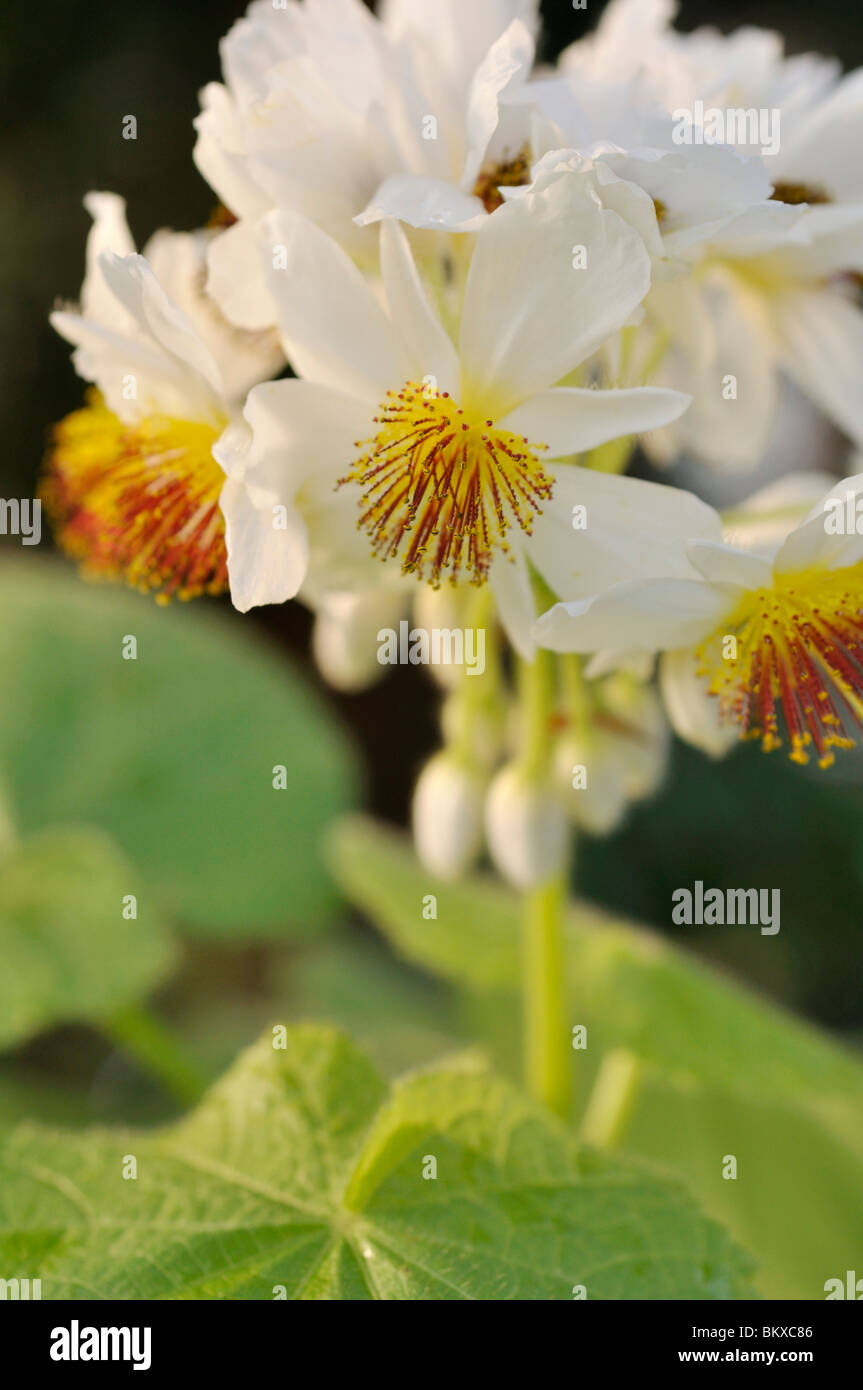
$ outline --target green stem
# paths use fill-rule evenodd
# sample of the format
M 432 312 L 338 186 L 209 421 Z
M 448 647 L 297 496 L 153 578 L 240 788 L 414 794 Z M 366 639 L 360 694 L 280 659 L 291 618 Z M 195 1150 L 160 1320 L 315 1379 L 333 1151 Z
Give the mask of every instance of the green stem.
M 628 1127 L 635 1105 L 640 1087 L 642 1068 L 639 1058 L 627 1049 L 617 1048 L 609 1051 L 603 1056 L 582 1123 L 580 1136 L 585 1143 L 598 1148 L 611 1149 L 618 1147 Z
M 570 1109 L 571 1088 L 566 1030 L 562 914 L 567 891 L 566 874 L 562 874 L 527 891 L 524 898 L 523 1015 L 525 1081 L 530 1093 L 557 1114 L 566 1115 Z M 533 662 L 519 661 L 519 676 L 522 725 L 519 764 L 525 779 L 540 785 L 548 782 L 551 758 L 551 724 L 556 696 L 554 656 L 550 652 L 539 649 Z
M 184 1106 L 195 1104 L 207 1087 L 207 1078 L 192 1059 L 187 1056 L 182 1045 L 165 1025 L 141 1006 L 130 1005 L 103 1022 L 102 1031 L 123 1050 L 135 1058 L 145 1071 L 159 1080 L 176 1100 Z
M 566 895 L 566 881 L 562 875 L 528 892 L 525 898 L 523 980 L 523 1014 L 525 1078 L 529 1093 L 561 1117 L 568 1114 L 571 1102 L 570 1053 L 568 1048 L 565 1009 L 562 910 Z

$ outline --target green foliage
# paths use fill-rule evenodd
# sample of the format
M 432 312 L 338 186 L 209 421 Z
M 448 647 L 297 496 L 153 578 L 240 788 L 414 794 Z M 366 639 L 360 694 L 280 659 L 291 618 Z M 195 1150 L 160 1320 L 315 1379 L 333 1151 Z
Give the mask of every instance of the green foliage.
M 73 582 L 67 568 L 29 560 L 3 563 L 0 573 L 0 773 L 24 831 L 73 820 L 102 826 L 128 853 L 171 915 L 196 933 L 226 938 L 267 938 L 317 927 L 329 921 L 335 899 L 319 853 L 320 834 L 330 818 L 350 805 L 357 779 L 354 755 L 343 734 L 282 659 L 203 602 L 165 610 L 140 595 Z M 287 789 L 274 790 L 272 769 L 279 764 L 287 768 Z M 125 637 L 137 640 L 137 660 L 122 659 Z
M 127 860 L 100 831 L 78 828 L 47 831 L 6 849 L 0 863 L 0 1047 L 7 1047 L 62 1021 L 100 1021 L 153 988 L 167 974 L 174 961 L 174 949 L 143 882 Z M 128 894 L 137 897 L 137 919 L 123 918 L 123 900 Z
M 268 1035 L 242 1056 L 196 1111 L 180 1123 L 149 1135 L 104 1130 L 66 1134 L 26 1125 L 8 1134 L 0 1151 L 0 1264 L 42 1278 L 45 1298 L 270 1299 L 282 1288 L 289 1299 L 570 1299 L 574 1285 L 585 1284 L 588 1298 L 724 1299 L 748 1295 L 748 1258 L 673 1185 L 639 1168 L 590 1155 L 575 1159 L 567 1132 L 514 1089 L 467 1062 L 409 1077 L 389 1090 L 370 1064 L 342 1035 L 321 1027 L 288 1030 L 283 1050 Z M 137 1178 L 122 1177 L 131 1155 L 137 1161 Z M 437 1161 L 437 1178 L 423 1178 L 431 1155 Z
M 837 1269 L 853 1267 L 855 1233 L 863 1228 L 863 1196 L 858 1179 L 863 1150 L 863 1065 L 819 1032 L 747 990 L 720 977 L 656 935 L 577 902 L 567 916 L 567 957 L 572 1021 L 588 1025 L 590 1065 L 611 1047 L 625 1047 L 647 1063 L 648 1080 L 636 1111 L 628 1146 L 680 1171 L 709 1210 L 723 1219 L 762 1261 L 761 1289 L 775 1297 L 823 1297 L 823 1281 Z M 486 1014 L 506 1013 L 509 1034 L 518 1033 L 515 996 L 520 970 L 519 902 L 496 881 L 479 876 L 458 885 L 437 884 L 418 864 L 404 838 L 363 818 L 352 818 L 335 827 L 331 858 L 347 895 L 376 921 L 402 955 L 485 999 Z M 724 1154 L 736 1154 L 741 1168 L 737 1181 L 720 1178 Z M 806 1219 L 806 1237 L 801 1236 L 799 1214 L 802 1191 L 817 1215 Z M 437 896 L 437 920 L 425 920 L 421 910 L 423 895 Z

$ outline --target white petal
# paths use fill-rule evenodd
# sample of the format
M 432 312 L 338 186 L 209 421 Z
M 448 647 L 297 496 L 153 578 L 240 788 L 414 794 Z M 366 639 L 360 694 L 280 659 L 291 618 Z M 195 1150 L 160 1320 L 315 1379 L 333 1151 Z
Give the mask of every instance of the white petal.
M 228 478 L 222 489 L 220 505 L 224 517 L 231 596 L 235 607 L 243 613 L 258 605 L 283 602 L 295 596 L 303 582 L 308 564 L 308 539 L 305 525 L 299 513 L 294 508 L 286 508 L 280 517 L 282 525 L 276 530 L 273 509 L 255 506 L 244 483 Z
M 413 227 L 454 232 L 477 232 L 489 217 L 480 199 L 445 180 L 421 175 L 399 174 L 388 177 L 383 181 L 364 210 L 353 220 L 361 227 L 393 217 Z
M 314 224 L 297 214 L 281 211 L 270 214 L 261 222 L 260 241 L 267 282 L 277 308 L 277 319 L 285 353 L 298 374 L 338 390 L 379 403 L 388 389 L 398 388 L 409 379 L 410 363 L 368 282 L 343 250 Z
M 779 550 L 774 563 L 776 573 L 792 573 L 815 567 L 834 569 L 858 563 L 863 557 L 863 536 L 857 534 L 857 504 L 863 493 L 863 474 L 857 474 L 842 480 L 829 489 L 813 507 L 804 522 L 789 534 Z
M 773 319 L 779 352 L 789 374 L 854 441 L 863 441 L 863 392 L 860 388 L 859 365 L 863 358 L 863 313 L 839 293 L 826 291 L 820 292 L 797 292 L 776 297 L 773 308 Z
M 773 567 L 768 561 L 749 551 L 722 543 L 701 540 L 692 542 L 687 547 L 688 558 L 704 579 L 714 582 L 736 584 L 752 589 L 768 587 L 772 584 Z
M 560 381 L 630 317 L 649 287 L 651 263 L 641 238 L 616 213 L 602 209 L 591 173 L 564 173 L 544 191 L 507 202 L 487 219 L 478 236 L 467 280 L 461 327 L 463 400 L 494 419 L 506 414 L 522 402 Z M 581 269 L 581 252 L 574 256 L 575 247 L 584 247 L 587 262 Z
M 248 220 L 241 220 L 215 237 L 208 250 L 207 259 L 208 264 L 207 291 L 229 321 L 239 327 L 251 331 L 258 331 L 272 326 L 275 321 L 275 307 L 265 279 L 256 224 Z
M 500 428 L 525 437 L 532 443 L 547 444 L 546 458 L 553 459 L 591 449 L 610 440 L 640 433 L 677 420 L 691 402 L 691 397 L 675 391 L 651 387 L 599 390 L 559 387 L 532 397 L 498 422 Z
M 721 757 L 738 741 L 740 732 L 734 723 L 720 723 L 718 712 L 718 701 L 707 693 L 705 680 L 697 675 L 697 656 L 690 647 L 664 653 L 660 663 L 660 687 L 669 717 L 675 730 L 682 739 L 714 757 Z
M 109 193 L 91 192 L 84 199 L 85 207 L 93 219 L 93 225 L 87 238 L 86 273 L 81 292 L 81 315 L 122 332 L 128 332 L 133 321 L 131 316 L 119 303 L 106 283 L 98 260 L 106 250 L 121 256 L 134 254 L 136 249 L 126 221 L 125 200 L 117 195 Z
M 525 26 L 518 20 L 514 20 L 490 49 L 486 57 L 474 75 L 469 95 L 466 121 L 467 131 L 467 154 L 461 182 L 464 189 L 470 190 L 476 182 L 490 141 L 498 125 L 500 98 L 507 87 L 528 78 L 533 61 L 534 47 L 533 41 Z
M 514 544 L 509 555 L 496 554 L 490 566 L 488 580 L 493 591 L 500 621 L 509 640 L 520 656 L 527 660 L 533 660 L 535 651 L 532 629 L 536 614 L 536 610 L 528 567 L 521 546 Z
M 145 260 L 139 255 L 117 256 L 110 252 L 104 252 L 99 262 L 107 284 L 119 301 L 157 345 L 206 381 L 216 396 L 222 396 L 223 385 L 218 367 L 211 353 L 196 331 L 188 317 L 168 297 Z
M 411 361 L 413 379 L 421 383 L 427 376 L 433 377 L 437 391 L 455 394 L 459 384 L 459 364 L 454 346 L 435 313 L 422 286 L 406 236 L 397 223 L 388 220 L 381 226 L 381 269 L 392 322 Z
M 312 382 L 293 379 L 260 384 L 249 393 L 244 412 L 252 437 L 241 467 L 236 459 L 222 463 L 231 476 L 245 478 L 248 483 L 272 495 L 272 500 L 292 501 L 302 487 L 307 495 L 330 497 L 338 479 L 346 473 L 357 451 L 355 442 L 367 436 L 371 427 L 371 406 Z
M 50 315 L 51 325 L 77 348 L 73 358 L 77 374 L 99 386 L 110 410 L 123 420 L 133 422 L 148 414 L 159 413 L 180 418 L 210 420 L 220 416 L 213 394 L 207 384 L 189 372 L 186 366 L 147 339 L 122 334 L 69 312 L 55 312 Z M 127 388 L 130 375 L 135 381 L 135 398 L 129 400 Z
M 594 597 L 556 604 L 537 621 L 533 633 L 539 645 L 560 651 L 591 652 L 607 648 L 637 651 L 661 651 L 699 642 L 717 628 L 726 614 L 733 612 L 745 592 L 742 587 L 682 579 L 651 579 L 620 584 Z
M 721 540 L 721 522 L 718 513 L 686 490 L 566 465 L 556 468 L 552 502 L 535 522 L 532 537 L 524 544 L 527 556 L 556 594 L 565 599 L 586 596 L 624 580 L 696 575 L 686 556 L 686 543 L 697 538 Z M 573 523 L 584 519 L 586 525 L 577 529 Z M 575 507 L 584 507 L 585 514 L 575 512 Z

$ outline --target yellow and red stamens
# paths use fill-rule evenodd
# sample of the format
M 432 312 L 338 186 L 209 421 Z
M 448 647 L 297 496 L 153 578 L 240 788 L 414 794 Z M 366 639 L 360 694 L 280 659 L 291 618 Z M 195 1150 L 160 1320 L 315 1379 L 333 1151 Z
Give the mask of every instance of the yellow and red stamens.
M 721 718 L 739 723 L 742 737 L 759 738 L 765 752 L 783 746 L 782 724 L 793 761 L 805 765 L 813 749 L 821 768 L 832 764 L 835 749 L 854 747 L 853 731 L 863 729 L 863 564 L 836 571 L 814 570 L 791 576 L 777 576 L 772 588 L 752 592 L 732 620 L 698 648 L 699 674 L 707 678 L 709 693 L 718 699 Z M 737 642 L 734 654 L 726 655 L 732 635 Z
M 224 522 L 217 502 L 225 476 L 210 451 L 221 430 L 206 423 L 153 416 L 132 425 L 124 424 L 93 394 L 87 407 L 72 413 L 57 426 L 40 494 L 54 525 L 59 546 L 80 562 L 87 577 L 125 580 L 137 589 L 156 593 L 158 602 L 222 592 L 228 585 Z
M 506 538 L 513 523 L 530 535 L 533 518 L 552 494 L 552 481 L 537 456 L 547 447 L 495 427 L 492 421 L 471 418 L 445 393 L 439 394 L 427 385 L 408 382 L 400 391 L 390 391 L 374 421 L 379 430 L 372 439 L 356 444 L 363 451 L 339 486 L 354 481 L 363 488 L 363 509 L 358 525 L 371 535 L 374 553 L 384 559 L 401 556 L 403 571 L 438 586 L 445 573 L 454 582 L 465 573 L 476 584 L 484 582 L 495 549 L 508 550 Z

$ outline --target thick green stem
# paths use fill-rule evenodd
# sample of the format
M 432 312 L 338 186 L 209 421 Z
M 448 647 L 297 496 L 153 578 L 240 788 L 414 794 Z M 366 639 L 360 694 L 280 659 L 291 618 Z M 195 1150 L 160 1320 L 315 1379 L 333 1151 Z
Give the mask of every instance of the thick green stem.
M 588 1103 L 581 1128 L 581 1137 L 584 1142 L 598 1148 L 613 1149 L 619 1145 L 629 1124 L 640 1088 L 642 1065 L 638 1057 L 626 1048 L 611 1049 L 604 1055 Z
M 123 1050 L 135 1058 L 145 1071 L 159 1080 L 170 1094 L 183 1106 L 193 1105 L 199 1099 L 207 1086 L 207 1078 L 192 1059 L 187 1056 L 182 1045 L 162 1023 L 141 1006 L 130 1005 L 103 1022 L 102 1031 Z
M 570 1051 L 566 1025 L 562 912 L 566 896 L 566 881 L 562 878 L 553 880 L 526 893 L 524 914 L 523 1011 L 525 1078 L 529 1092 L 558 1115 L 567 1116 L 571 1102 Z

